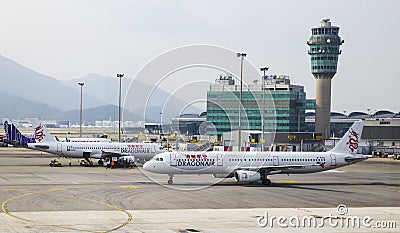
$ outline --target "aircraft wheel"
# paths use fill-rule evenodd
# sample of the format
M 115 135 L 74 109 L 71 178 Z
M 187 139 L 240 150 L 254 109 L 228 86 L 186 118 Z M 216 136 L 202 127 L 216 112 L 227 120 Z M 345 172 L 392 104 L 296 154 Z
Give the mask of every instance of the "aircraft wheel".
M 271 185 L 271 180 L 269 179 L 264 179 L 266 180 L 262 180 L 262 184 L 267 186 Z
M 167 175 L 169 176 L 168 183 L 169 184 L 173 184 L 173 175 L 171 174 Z

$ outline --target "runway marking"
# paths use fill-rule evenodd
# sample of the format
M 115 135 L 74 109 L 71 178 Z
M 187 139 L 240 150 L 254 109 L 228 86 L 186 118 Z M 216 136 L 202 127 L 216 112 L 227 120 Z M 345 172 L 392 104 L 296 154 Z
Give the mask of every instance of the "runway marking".
M 5 188 L 2 190 L 9 191 L 17 190 L 17 188 Z
M 84 230 L 71 227 L 57 225 L 51 224 L 46 224 L 23 218 L 10 213 L 7 209 L 6 206 L 8 203 L 16 199 L 36 194 L 45 194 L 61 196 L 76 199 L 93 202 L 96 203 L 104 205 L 122 212 L 126 214 L 128 218 L 125 222 L 118 226 L 109 230 L 103 231 L 102 232 L 106 233 L 118 230 L 130 223 L 132 220 L 132 215 L 127 211 L 121 208 L 108 203 L 103 202 L 95 200 L 71 195 L 56 193 L 52 193 L 48 192 L 53 190 L 52 189 L 49 190 L 32 192 L 31 192 L 12 197 L 4 201 L 1 206 L 2 208 L 2 212 L 11 217 L 21 220 L 37 224 L 44 226 L 49 226 L 57 228 L 82 232 L 91 232 L 96 233 L 100 231 L 96 231 Z
M 68 189 L 65 188 L 53 188 L 50 190 L 55 191 L 63 191 Z
M 327 170 L 325 171 L 320 172 L 322 173 L 344 173 L 347 171 L 337 170 Z
M 286 180 L 278 180 L 281 182 L 290 183 L 294 183 L 299 181 L 295 180 L 288 179 Z
M 138 187 L 134 185 L 129 185 L 131 186 L 120 186 L 120 188 L 127 189 L 131 189 L 138 188 Z

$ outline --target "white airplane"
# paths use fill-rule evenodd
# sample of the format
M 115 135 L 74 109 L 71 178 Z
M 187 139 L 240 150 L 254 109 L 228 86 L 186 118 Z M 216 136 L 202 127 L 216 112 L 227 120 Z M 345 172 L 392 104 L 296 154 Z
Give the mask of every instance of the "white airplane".
M 37 141 L 34 136 L 27 136 L 22 134 L 18 129 L 10 120 L 6 118 L 3 123 L 4 127 L 4 130 L 6 134 L 6 138 L 7 142 L 16 146 L 26 146 L 28 142 L 29 143 L 37 142 Z M 56 138 L 57 141 L 68 142 L 111 142 L 111 140 L 106 138 Z M 37 121 L 32 124 L 40 125 Z
M 271 181 L 267 177 L 274 174 L 290 174 L 313 173 L 329 170 L 348 165 L 367 159 L 367 157 L 357 153 L 358 143 L 361 136 L 363 125 L 363 121 L 356 121 L 349 129 L 343 137 L 332 150 L 325 152 L 205 152 L 201 153 L 189 152 L 172 152 L 162 153 L 155 156 L 143 166 L 144 170 L 155 173 L 168 174 L 169 176 L 168 184 L 173 184 L 173 174 L 212 174 L 216 178 L 229 178 L 234 177 L 237 182 L 250 182 L 261 181 L 265 185 L 270 185 Z
M 44 126 L 40 125 L 35 127 L 34 135 L 37 142 L 35 143 L 27 143 L 28 148 L 42 151 L 58 155 L 62 157 L 73 158 L 84 158 L 91 166 L 93 162 L 89 159 L 102 159 L 114 157 L 124 157 L 138 159 L 149 160 L 156 154 L 167 151 L 159 145 L 152 143 L 124 143 L 102 142 L 61 142 L 56 140 Z
M 34 129 L 34 138 L 36 142 L 40 142 L 42 141 L 44 132 L 45 132 L 49 135 L 51 135 L 50 133 L 44 125 L 42 125 L 40 121 L 34 120 L 32 124 L 32 125 Z M 57 141 L 66 142 L 112 142 L 111 139 L 103 138 L 62 138 L 54 137 Z

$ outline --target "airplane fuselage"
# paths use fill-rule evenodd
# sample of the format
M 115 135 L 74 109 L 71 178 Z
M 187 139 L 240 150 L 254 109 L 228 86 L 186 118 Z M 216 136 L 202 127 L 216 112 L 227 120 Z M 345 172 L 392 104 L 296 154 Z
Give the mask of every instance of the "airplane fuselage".
M 242 170 L 266 167 L 264 170 L 269 174 L 279 174 L 310 173 L 333 169 L 351 164 L 355 161 L 346 161 L 347 154 L 324 152 L 246 152 L 208 152 L 202 153 L 184 152 L 170 153 L 163 153 L 156 156 L 145 164 L 145 170 L 156 173 L 169 174 L 230 174 L 237 170 L 244 169 Z M 359 160 L 363 160 L 365 156 L 359 155 Z
M 75 158 L 87 158 L 102 159 L 109 155 L 109 157 L 113 155 L 118 156 L 133 156 L 136 158 L 148 160 L 152 158 L 156 153 L 164 152 L 163 148 L 156 144 L 150 143 L 114 143 L 88 142 L 53 142 L 49 143 L 29 143 L 27 148 L 43 151 L 54 154 L 64 157 Z
M 363 155 L 357 154 L 359 140 L 361 136 L 363 125 L 363 121 L 356 121 L 350 128 L 334 148 L 327 152 L 217 152 L 219 151 L 199 153 L 191 152 L 167 152 L 158 155 L 143 165 L 144 170 L 155 173 L 168 174 L 169 176 L 168 184 L 173 184 L 173 174 L 213 174 L 214 177 L 234 177 L 239 182 L 249 182 L 260 181 L 265 185 L 270 185 L 271 181 L 266 177 L 276 174 L 314 173 L 329 170 L 365 160 L 367 157 Z

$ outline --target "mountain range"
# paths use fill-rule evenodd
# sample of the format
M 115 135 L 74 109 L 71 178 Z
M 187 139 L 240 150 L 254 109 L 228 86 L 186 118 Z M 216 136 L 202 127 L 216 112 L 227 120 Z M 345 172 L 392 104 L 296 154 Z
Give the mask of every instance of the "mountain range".
M 79 82 L 85 82 L 82 90 L 83 96 L 83 117 L 85 123 L 91 123 L 97 120 L 114 119 L 118 114 L 118 103 L 119 81 L 117 78 L 113 78 L 93 73 L 78 79 L 59 81 L 61 80 L 45 75 L 23 66 L 10 59 L 0 55 L 0 77 L 2 81 L 2 87 L 0 90 L 0 117 L 17 119 L 33 117 L 44 119 L 67 120 L 74 122 L 79 122 L 80 90 Z M 146 106 L 142 105 L 147 99 L 146 93 L 153 89 L 153 87 L 132 79 L 126 78 L 122 78 L 122 89 L 121 94 L 123 101 L 129 87 L 134 87 L 135 93 L 135 98 L 129 108 L 124 109 L 123 119 L 135 121 L 142 120 L 148 122 L 159 122 L 161 112 L 163 119 L 170 119 L 181 112 L 179 111 L 187 104 L 183 100 L 176 98 L 160 88 L 155 88 L 153 93 Z M 170 103 L 167 109 L 163 107 L 164 103 L 168 98 Z M 200 112 L 199 108 L 191 107 L 191 112 Z

